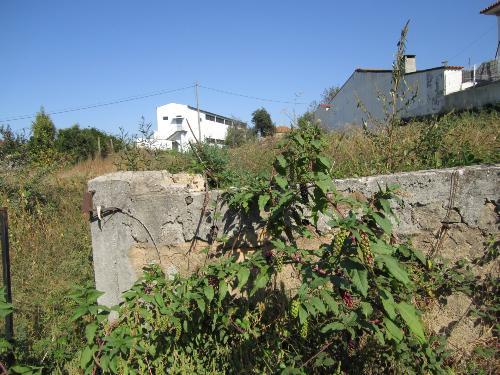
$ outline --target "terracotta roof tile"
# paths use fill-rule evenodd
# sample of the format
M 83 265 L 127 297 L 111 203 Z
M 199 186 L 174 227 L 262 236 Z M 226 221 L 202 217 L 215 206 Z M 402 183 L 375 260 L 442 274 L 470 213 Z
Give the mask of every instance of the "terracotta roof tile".
M 291 131 L 291 129 L 289 127 L 285 126 L 277 126 L 276 129 L 276 133 L 286 133 Z
M 480 14 L 484 14 L 496 7 L 499 6 L 500 6 L 500 1 L 498 1 L 494 3 L 480 11 Z

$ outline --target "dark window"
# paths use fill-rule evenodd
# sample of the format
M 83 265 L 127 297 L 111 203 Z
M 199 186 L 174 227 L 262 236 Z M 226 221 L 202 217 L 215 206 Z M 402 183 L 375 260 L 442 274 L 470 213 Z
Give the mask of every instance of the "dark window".
M 217 117 L 216 120 L 216 122 L 224 124 L 224 119 L 222 118 Z
M 172 119 L 172 124 L 182 124 L 183 120 L 183 118 L 181 117 L 177 117 Z
M 206 120 L 213 121 L 215 121 L 215 116 L 214 116 L 207 114 L 205 115 L 206 119 Z
M 164 120 L 168 120 L 168 116 L 164 116 L 163 119 Z
M 228 125 L 233 125 L 233 122 L 230 120 L 225 120 L 225 124 Z

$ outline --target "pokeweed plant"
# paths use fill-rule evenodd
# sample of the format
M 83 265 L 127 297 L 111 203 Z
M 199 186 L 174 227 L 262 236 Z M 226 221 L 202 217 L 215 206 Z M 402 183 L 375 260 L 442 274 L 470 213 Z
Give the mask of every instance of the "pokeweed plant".
M 124 301 L 114 309 L 116 317 L 108 319 L 110 309 L 95 304 L 99 292 L 81 289 L 75 296 L 80 306 L 74 318 L 84 325 L 86 344 L 80 355 L 80 364 L 86 374 L 107 373 L 121 374 L 214 373 L 437 373 L 445 371 L 440 343 L 426 336 L 419 311 L 413 303 L 421 287 L 412 280 L 415 268 L 422 274 L 427 266 L 427 258 L 407 245 L 395 243 L 391 202 L 397 187 L 383 187 L 370 199 L 363 201 L 343 196 L 335 190 L 332 175 L 333 164 L 321 154 L 326 143 L 319 128 L 313 124 L 291 132 L 281 143 L 271 176 L 255 180 L 250 187 L 228 190 L 226 197 L 228 205 L 244 214 L 259 211 L 259 221 L 265 223 L 264 237 L 272 246 L 262 246 L 239 262 L 227 254 L 214 259 L 189 277 L 173 276 L 168 279 L 157 265 L 146 268 L 142 279 L 123 295 Z M 301 237 L 318 237 L 318 245 L 312 249 L 299 246 Z M 294 275 L 287 289 L 276 286 L 284 273 Z M 320 222 L 329 226 L 319 234 Z

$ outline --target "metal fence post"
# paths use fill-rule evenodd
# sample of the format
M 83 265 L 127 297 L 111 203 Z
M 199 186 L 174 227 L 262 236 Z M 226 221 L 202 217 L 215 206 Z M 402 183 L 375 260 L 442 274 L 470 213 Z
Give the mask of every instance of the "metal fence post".
M 0 208 L 0 231 L 2 255 L 3 284 L 5 288 L 6 296 L 5 295 L 7 303 L 12 303 L 11 281 L 10 272 L 10 258 L 9 249 L 8 226 L 8 219 L 7 208 Z M 14 335 L 13 330 L 13 313 L 7 315 L 5 319 L 5 328 L 6 340 L 11 341 Z

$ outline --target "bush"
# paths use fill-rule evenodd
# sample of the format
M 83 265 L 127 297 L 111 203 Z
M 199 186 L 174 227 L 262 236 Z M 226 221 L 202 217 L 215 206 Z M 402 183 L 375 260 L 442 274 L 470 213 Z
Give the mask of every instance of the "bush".
M 117 308 L 118 318 L 112 325 L 107 319 L 110 310 L 94 305 L 99 293 L 88 289 L 79 289 L 72 295 L 79 307 L 73 318 L 79 321 L 86 334 L 86 347 L 81 351 L 80 362 L 86 373 L 165 373 L 194 371 L 214 373 L 366 373 L 445 373 L 444 356 L 437 342 L 426 335 L 414 302 L 419 296 L 421 281 L 414 276 L 426 274 L 428 262 L 416 249 L 393 242 L 390 203 L 394 188 L 382 189 L 368 203 L 349 200 L 336 195 L 331 176 L 332 164 L 321 152 L 326 143 L 317 127 L 305 127 L 292 133 L 280 146 L 281 151 L 276 158 L 271 179 L 256 179 L 253 184 L 241 189 L 231 189 L 226 196 L 227 203 L 241 213 L 260 212 L 271 247 L 263 247 L 240 263 L 224 255 L 187 278 L 177 276 L 171 281 L 156 267 L 147 268 L 144 278 L 124 294 L 125 301 Z M 330 218 L 336 235 L 317 247 L 305 249 L 297 245 L 297 240 L 304 236 L 311 237 L 320 214 Z M 297 286 L 291 293 L 276 286 L 277 277 L 285 267 L 296 274 Z M 349 206 L 352 210 L 344 214 L 338 210 L 338 203 Z
M 58 131 L 55 146 L 58 152 L 62 154 L 67 155 L 75 162 L 81 161 L 98 156 L 101 157 L 105 157 L 120 147 L 121 143 L 117 138 L 109 135 L 95 128 L 89 128 L 81 129 L 77 123 L 71 127 L 66 129 L 62 129 Z

